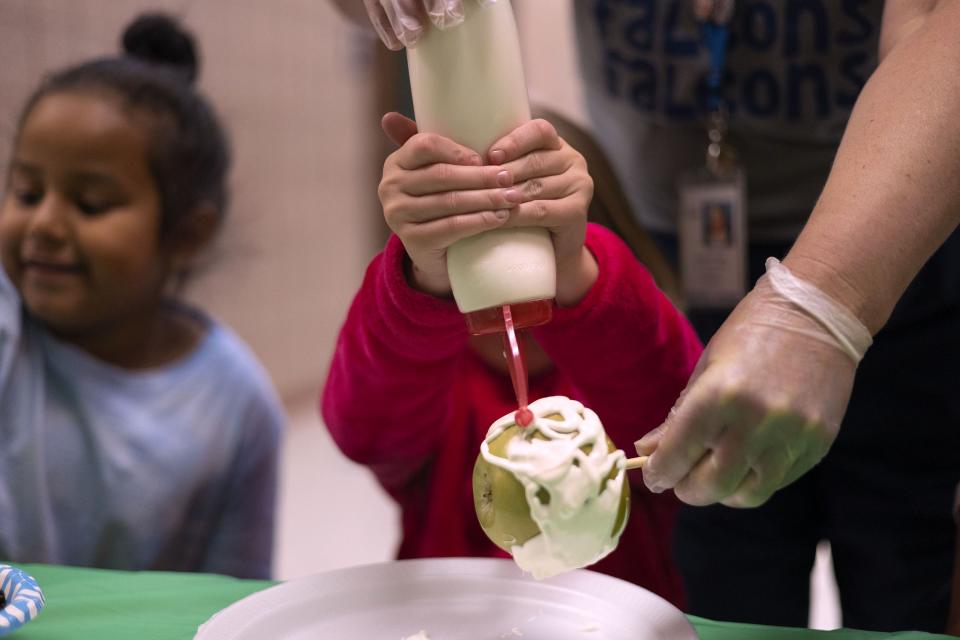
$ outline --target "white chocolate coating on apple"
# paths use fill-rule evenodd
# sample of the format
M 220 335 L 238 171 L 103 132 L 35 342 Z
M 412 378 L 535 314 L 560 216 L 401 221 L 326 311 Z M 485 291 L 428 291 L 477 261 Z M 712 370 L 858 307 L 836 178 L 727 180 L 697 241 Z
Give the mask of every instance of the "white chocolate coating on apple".
M 604 429 L 597 415 L 577 401 L 561 396 L 538 399 L 528 406 L 535 419 L 523 432 L 524 437 L 515 437 L 507 444 L 507 458 L 491 455 L 488 444 L 515 423 L 513 412 L 494 422 L 481 446 L 481 454 L 487 462 L 512 473 L 524 488 L 532 519 L 542 532 L 521 545 L 514 546 L 511 551 L 518 566 L 540 579 L 593 564 L 615 549 L 623 527 L 613 533 L 624 485 L 625 455 L 620 449 L 609 453 Z M 551 497 L 545 505 L 536 495 L 543 488 Z M 563 416 L 561 421 L 546 418 L 555 415 Z M 532 438 L 536 432 L 547 439 Z M 582 449 L 592 445 L 589 454 Z

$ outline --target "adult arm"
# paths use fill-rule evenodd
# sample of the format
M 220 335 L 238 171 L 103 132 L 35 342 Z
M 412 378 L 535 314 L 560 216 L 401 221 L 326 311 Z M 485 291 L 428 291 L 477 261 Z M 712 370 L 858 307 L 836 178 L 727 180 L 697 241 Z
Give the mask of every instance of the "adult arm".
M 800 237 L 784 262 L 792 271 L 852 310 L 874 334 L 884 325 L 896 303 L 919 269 L 960 222 L 960 131 L 960 88 L 956 71 L 960 63 L 960 0 L 887 0 L 881 36 L 881 62 L 863 90 L 855 106 L 822 195 Z
M 960 221 L 960 127 L 960 86 L 955 77 L 960 62 L 960 0 L 887 1 L 882 34 L 882 60 L 857 100 L 825 188 L 807 224 L 783 263 L 793 273 L 875 333 L 884 325 L 894 306 L 917 271 Z M 639 452 L 653 454 L 643 477 L 653 491 L 673 488 L 681 499 L 692 504 L 722 503 L 739 507 L 760 505 L 776 490 L 802 475 L 825 455 L 834 440 L 851 393 L 856 359 L 821 337 L 822 325 L 807 309 L 780 295 L 767 277 L 741 302 L 708 346 L 680 403 L 660 428 L 637 443 Z

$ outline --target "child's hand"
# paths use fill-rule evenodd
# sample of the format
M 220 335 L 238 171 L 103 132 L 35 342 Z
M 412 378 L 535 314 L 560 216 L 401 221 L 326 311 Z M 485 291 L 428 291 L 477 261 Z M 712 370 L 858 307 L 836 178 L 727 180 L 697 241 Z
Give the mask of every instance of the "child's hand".
M 519 127 L 491 146 L 490 158 L 495 164 L 481 167 L 482 159 L 473 151 L 441 136 L 416 133 L 415 123 L 397 114 L 386 114 L 382 128 L 401 148 L 387 159 L 379 191 L 387 223 L 402 241 L 412 262 L 411 286 L 439 297 L 451 293 L 446 270 L 446 248 L 464 238 L 502 226 L 539 226 L 549 229 L 556 249 L 558 285 L 557 301 L 561 306 L 573 305 L 584 296 L 597 277 L 597 264 L 583 245 L 593 184 L 582 156 L 559 137 L 553 126 L 543 120 L 534 120 Z
M 598 269 L 595 259 L 584 246 L 588 209 L 593 193 L 593 183 L 583 156 L 566 143 L 546 120 L 534 120 L 519 127 L 492 145 L 489 152 L 490 161 L 500 165 L 511 174 L 516 188 L 522 196 L 521 203 L 510 212 L 510 219 L 505 226 L 540 226 L 549 229 L 555 246 L 557 265 L 557 303 L 562 306 L 570 306 L 580 301 L 596 280 Z
M 411 261 L 410 284 L 416 289 L 438 296 L 446 296 L 451 292 L 446 263 L 446 248 L 459 240 L 503 225 L 509 217 L 509 209 L 521 200 L 521 192 L 509 188 L 512 184 L 510 173 L 497 166 L 482 166 L 482 159 L 477 153 L 447 138 L 433 134 L 418 134 L 414 122 L 394 112 L 384 117 L 383 129 L 391 139 L 402 146 L 386 159 L 379 194 L 387 224 L 401 240 Z

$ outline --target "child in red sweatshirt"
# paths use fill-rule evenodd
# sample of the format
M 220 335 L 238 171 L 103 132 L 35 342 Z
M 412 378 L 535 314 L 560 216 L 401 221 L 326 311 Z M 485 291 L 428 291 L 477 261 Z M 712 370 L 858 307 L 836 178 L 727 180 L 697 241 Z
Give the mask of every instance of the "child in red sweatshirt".
M 526 341 L 530 376 L 530 399 L 565 394 L 596 412 L 614 444 L 629 451 L 633 441 L 661 423 L 686 384 L 702 348 L 693 331 L 622 242 L 608 230 L 585 223 L 593 186 L 584 161 L 544 120 L 526 123 L 492 146 L 487 167 L 475 153 L 443 137 L 416 133 L 415 123 L 392 113 L 384 119 L 384 131 L 402 147 L 386 160 L 380 194 L 386 219 L 395 233 L 369 267 L 340 334 L 322 399 L 322 414 L 335 441 L 348 457 L 369 467 L 402 509 L 403 536 L 398 558 L 450 556 L 507 556 L 482 532 L 473 507 L 471 471 L 490 423 L 517 408 L 498 336 L 469 337 L 446 280 L 445 248 L 463 237 L 502 226 L 543 226 L 550 230 L 557 253 L 557 306 L 551 323 L 534 329 Z M 672 493 L 650 494 L 633 471 L 630 517 L 616 550 L 591 568 L 636 583 L 682 606 L 682 588 L 671 557 L 670 543 L 677 502 Z

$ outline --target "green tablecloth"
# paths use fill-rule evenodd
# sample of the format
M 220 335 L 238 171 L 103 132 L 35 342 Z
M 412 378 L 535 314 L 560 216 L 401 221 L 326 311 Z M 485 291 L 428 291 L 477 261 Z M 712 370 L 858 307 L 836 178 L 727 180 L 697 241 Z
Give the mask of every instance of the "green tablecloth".
M 46 597 L 46 606 L 40 616 L 12 636 L 16 640 L 192 640 L 198 626 L 216 612 L 237 600 L 274 584 L 266 581 L 244 581 L 220 576 L 150 572 L 135 573 L 38 565 L 18 565 L 37 579 Z M 821 640 L 935 639 L 948 637 L 915 632 L 885 634 L 846 630 L 826 632 L 724 623 L 690 617 L 702 640 Z

